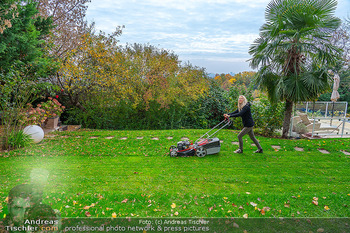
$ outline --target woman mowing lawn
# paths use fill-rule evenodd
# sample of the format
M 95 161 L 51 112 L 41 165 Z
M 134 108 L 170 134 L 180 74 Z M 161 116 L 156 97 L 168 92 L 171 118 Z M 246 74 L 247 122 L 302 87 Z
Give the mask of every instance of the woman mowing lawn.
M 238 101 L 238 108 L 237 110 L 233 112 L 228 114 L 224 114 L 224 117 L 228 118 L 229 117 L 242 117 L 242 120 L 244 128 L 242 130 L 238 135 L 239 143 L 239 149 L 238 149 L 233 153 L 243 153 L 243 139 L 242 139 L 244 135 L 249 134 L 250 137 L 256 145 L 258 149 L 253 153 L 263 153 L 263 150 L 261 146 L 257 140 L 254 135 L 253 129 L 254 123 L 251 113 L 250 104 L 247 100 L 245 96 L 241 95 L 240 94 Z

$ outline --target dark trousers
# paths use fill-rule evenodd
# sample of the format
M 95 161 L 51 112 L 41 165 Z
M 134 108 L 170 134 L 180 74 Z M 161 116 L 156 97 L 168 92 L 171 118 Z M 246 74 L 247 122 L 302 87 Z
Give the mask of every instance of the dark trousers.
M 240 148 L 243 152 L 243 139 L 242 139 L 244 135 L 248 134 L 257 147 L 258 149 L 262 149 L 261 145 L 259 143 L 255 137 L 254 135 L 253 128 L 254 127 L 244 127 L 240 133 L 238 134 L 239 144 L 239 150 Z

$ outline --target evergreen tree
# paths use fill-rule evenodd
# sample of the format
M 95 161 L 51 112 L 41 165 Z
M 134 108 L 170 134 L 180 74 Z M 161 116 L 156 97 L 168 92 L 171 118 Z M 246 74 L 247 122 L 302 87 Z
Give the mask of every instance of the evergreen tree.
M 42 40 L 45 35 L 47 35 L 52 27 L 52 22 L 51 18 L 45 18 L 38 16 L 37 3 L 30 0 L 18 2 L 16 9 L 18 13 L 17 17 L 13 18 L 11 22 L 11 27 L 6 28 L 0 36 L 0 67 L 1 81 L 3 82 L 8 73 L 14 70 L 18 71 L 20 76 L 25 79 L 34 80 L 45 77 L 48 73 L 52 72 L 55 66 L 48 54 L 44 51 L 43 46 L 44 40 Z M 5 7 L 6 5 L 0 3 L 1 7 Z

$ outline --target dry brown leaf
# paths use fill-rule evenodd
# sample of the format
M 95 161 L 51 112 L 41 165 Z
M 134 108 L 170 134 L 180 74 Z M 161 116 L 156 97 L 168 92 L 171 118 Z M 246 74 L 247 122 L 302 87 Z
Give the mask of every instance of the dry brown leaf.
M 260 211 L 262 215 L 265 215 L 265 210 L 263 209 Z

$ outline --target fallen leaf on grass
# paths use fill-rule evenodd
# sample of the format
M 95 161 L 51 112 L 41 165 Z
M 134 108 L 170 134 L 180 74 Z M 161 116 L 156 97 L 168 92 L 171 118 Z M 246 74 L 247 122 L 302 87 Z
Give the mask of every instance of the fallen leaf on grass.
M 255 206 L 256 208 L 257 204 L 253 202 L 250 202 L 250 206 L 251 204 L 254 208 Z
M 91 215 L 87 210 L 85 213 L 86 218 L 87 217 L 91 217 Z
M 180 214 L 177 212 L 175 212 L 174 215 L 177 216 Z
M 263 208 L 261 211 L 260 209 L 260 213 L 263 215 L 265 215 L 265 210 Z
M 87 210 L 92 206 L 84 206 L 83 209 Z
M 128 200 L 129 199 L 125 199 L 120 203 L 126 203 Z
M 328 211 L 330 208 L 328 206 L 324 206 L 324 210 Z
M 246 192 L 247 196 L 248 195 L 252 194 L 250 192 Z
M 243 217 L 243 218 L 247 219 L 248 218 L 248 214 L 244 214 Z
M 176 208 L 176 204 L 174 203 L 172 203 L 171 208 Z
M 113 219 L 114 218 L 118 217 L 117 216 L 117 215 L 114 211 L 112 214 Z

